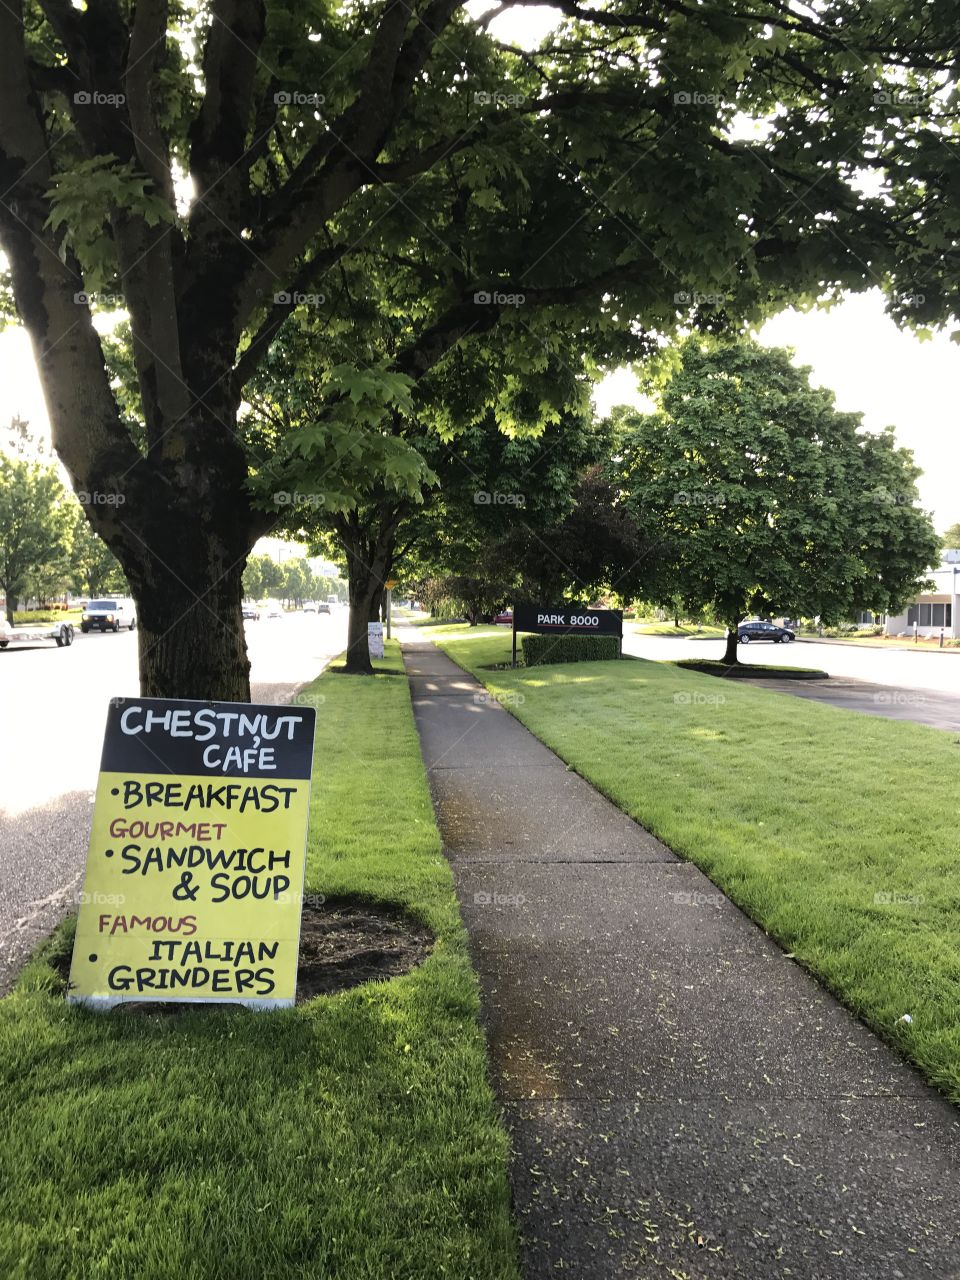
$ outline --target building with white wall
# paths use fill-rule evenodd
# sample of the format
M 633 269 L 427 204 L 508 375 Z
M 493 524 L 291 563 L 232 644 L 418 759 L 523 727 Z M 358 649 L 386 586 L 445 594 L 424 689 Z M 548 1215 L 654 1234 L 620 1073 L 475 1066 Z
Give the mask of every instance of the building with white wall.
M 918 594 L 916 598 L 902 613 L 887 616 L 884 629 L 886 635 L 938 637 L 942 630 L 945 637 L 960 637 L 960 610 L 958 606 L 958 589 L 960 585 L 960 549 L 946 551 L 940 566 L 928 572 L 932 585 L 930 589 Z

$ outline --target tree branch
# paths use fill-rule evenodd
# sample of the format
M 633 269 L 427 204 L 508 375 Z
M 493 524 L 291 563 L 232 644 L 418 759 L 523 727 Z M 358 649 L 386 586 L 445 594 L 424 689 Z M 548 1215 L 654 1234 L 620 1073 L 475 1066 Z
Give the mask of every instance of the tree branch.
M 34 89 L 28 80 L 22 0 L 9 0 L 0 6 L 0 188 L 6 193 L 0 203 L 0 240 L 8 256 L 19 315 L 32 339 L 52 428 L 54 446 L 77 487 L 118 492 L 127 488 L 127 477 L 142 460 L 120 420 L 98 336 L 87 306 L 74 298 L 82 288 L 81 278 L 62 261 L 46 227 L 50 206 L 45 194 L 53 180 L 42 116 Z M 98 513 L 106 523 L 112 513 Z
M 190 129 L 190 170 L 197 184 L 198 207 L 202 208 L 205 199 L 213 199 L 215 206 L 223 206 L 236 196 L 235 185 L 227 175 L 244 155 L 252 110 L 253 89 L 259 61 L 258 56 L 265 34 L 265 6 L 262 0 L 213 0 L 211 19 L 203 56 L 204 96 L 202 106 Z M 206 194 L 218 183 L 216 197 Z

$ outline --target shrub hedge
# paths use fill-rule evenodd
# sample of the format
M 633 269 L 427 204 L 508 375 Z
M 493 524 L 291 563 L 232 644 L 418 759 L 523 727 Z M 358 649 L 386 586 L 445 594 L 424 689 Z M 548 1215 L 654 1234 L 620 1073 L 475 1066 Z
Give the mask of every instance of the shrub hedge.
M 557 636 L 545 635 L 523 635 L 522 648 L 525 666 L 531 666 L 570 662 L 608 660 L 620 658 L 620 639 L 615 636 L 603 636 L 570 634 Z
M 73 607 L 69 609 L 18 610 L 14 612 L 14 624 L 36 624 L 66 620 L 70 620 L 74 614 L 78 619 L 82 611 Z

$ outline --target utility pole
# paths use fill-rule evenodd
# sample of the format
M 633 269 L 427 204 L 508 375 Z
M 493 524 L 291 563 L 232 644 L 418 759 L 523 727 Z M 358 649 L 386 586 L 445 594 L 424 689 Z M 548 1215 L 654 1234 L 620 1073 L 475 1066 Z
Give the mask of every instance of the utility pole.
M 392 619 L 392 590 L 397 584 L 397 579 L 391 578 L 385 581 L 386 593 L 386 638 L 390 639 L 392 635 L 391 627 Z

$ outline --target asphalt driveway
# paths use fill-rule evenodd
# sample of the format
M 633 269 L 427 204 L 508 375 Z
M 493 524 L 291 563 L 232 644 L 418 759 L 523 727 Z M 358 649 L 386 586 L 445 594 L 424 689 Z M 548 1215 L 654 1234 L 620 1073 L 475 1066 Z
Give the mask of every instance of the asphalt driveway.
M 824 680 L 746 679 L 742 681 L 756 687 L 820 702 L 843 709 L 888 718 L 925 724 L 943 730 L 960 732 L 960 694 L 875 684 L 847 677 L 832 677 Z

